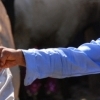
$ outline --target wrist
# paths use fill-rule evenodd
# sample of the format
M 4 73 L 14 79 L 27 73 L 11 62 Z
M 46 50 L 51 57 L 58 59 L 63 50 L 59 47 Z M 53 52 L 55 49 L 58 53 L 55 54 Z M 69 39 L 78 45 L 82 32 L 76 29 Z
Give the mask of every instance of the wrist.
M 25 58 L 23 53 L 21 49 L 17 49 L 18 54 L 19 58 L 18 61 L 19 59 L 18 64 L 21 66 L 26 66 Z

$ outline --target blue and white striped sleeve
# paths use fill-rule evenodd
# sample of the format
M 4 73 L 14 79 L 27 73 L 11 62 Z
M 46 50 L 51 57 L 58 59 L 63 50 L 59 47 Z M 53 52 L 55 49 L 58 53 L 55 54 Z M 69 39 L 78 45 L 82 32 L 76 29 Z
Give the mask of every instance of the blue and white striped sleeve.
M 26 63 L 26 75 L 25 77 L 24 84 L 27 85 L 31 84 L 35 79 L 40 79 L 48 77 L 59 78 L 71 77 L 78 76 L 86 75 L 91 74 L 95 74 L 100 73 L 100 38 L 95 41 L 93 40 L 89 43 L 85 43 L 80 46 L 77 48 L 72 47 L 64 48 L 55 48 L 43 49 L 37 50 L 39 49 L 34 49 L 22 50 L 25 57 Z

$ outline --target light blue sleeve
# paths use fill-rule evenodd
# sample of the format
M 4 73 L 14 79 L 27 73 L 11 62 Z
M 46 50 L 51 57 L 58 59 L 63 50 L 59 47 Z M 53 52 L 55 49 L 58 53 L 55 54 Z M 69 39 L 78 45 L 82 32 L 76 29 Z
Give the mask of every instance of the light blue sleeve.
M 26 74 L 24 82 L 25 85 L 29 85 L 30 84 L 36 79 L 40 79 L 48 77 L 59 78 L 71 77 L 78 76 L 86 75 L 91 74 L 95 74 L 100 73 L 100 38 L 95 41 L 93 40 L 89 43 L 82 44 L 82 45 L 77 48 L 72 47 L 64 48 L 58 48 L 40 49 L 41 50 L 36 49 L 22 50 L 25 57 L 26 63 Z

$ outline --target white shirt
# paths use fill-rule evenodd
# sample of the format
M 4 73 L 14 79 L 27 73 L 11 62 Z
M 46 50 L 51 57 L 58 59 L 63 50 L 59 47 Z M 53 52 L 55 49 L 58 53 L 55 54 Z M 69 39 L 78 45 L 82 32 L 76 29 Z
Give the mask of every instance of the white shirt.
M 0 72 L 0 100 L 14 100 L 14 89 L 12 83 L 12 75 L 9 69 L 7 68 L 1 71 Z

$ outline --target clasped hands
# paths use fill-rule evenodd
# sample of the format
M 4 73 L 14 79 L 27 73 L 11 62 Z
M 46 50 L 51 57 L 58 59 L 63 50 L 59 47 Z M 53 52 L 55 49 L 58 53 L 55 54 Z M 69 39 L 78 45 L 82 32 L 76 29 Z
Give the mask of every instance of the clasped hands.
M 25 63 L 25 60 L 22 50 L 18 49 L 14 49 L 5 47 L 4 46 L 0 46 L 0 70 L 4 68 L 9 68 L 13 67 L 17 65 L 23 66 L 27 65 Z

